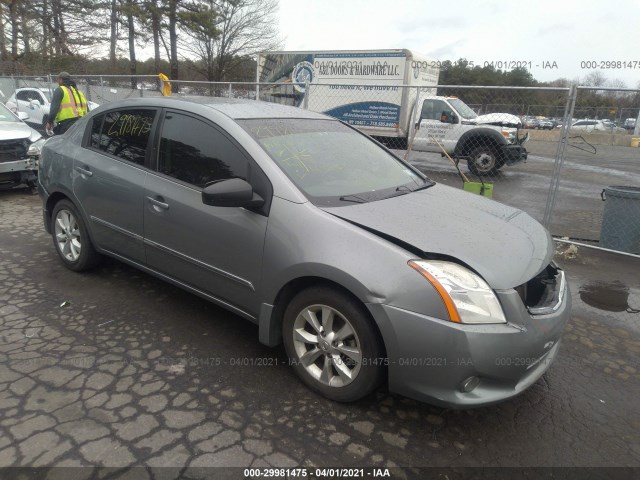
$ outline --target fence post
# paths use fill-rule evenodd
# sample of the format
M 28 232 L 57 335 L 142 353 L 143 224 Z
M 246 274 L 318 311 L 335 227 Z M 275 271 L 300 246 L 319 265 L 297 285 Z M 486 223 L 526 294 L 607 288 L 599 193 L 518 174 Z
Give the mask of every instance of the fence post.
M 551 218 L 555 204 L 558 189 L 561 170 L 564 162 L 568 140 L 568 136 L 571 122 L 574 113 L 577 96 L 578 86 L 572 85 L 569 91 L 568 99 L 565 108 L 563 118 L 563 125 L 561 131 L 561 135 L 556 154 L 554 168 L 550 184 L 548 196 L 542 223 L 548 229 L 550 229 Z
M 305 93 L 303 101 L 303 107 L 304 109 L 308 109 L 308 103 L 310 92 L 310 86 L 308 78 L 305 82 Z
M 87 101 L 92 101 L 91 88 L 91 84 L 90 80 L 92 80 L 88 77 L 86 78 L 87 84 L 86 90 L 87 92 Z
M 232 84 L 230 81 L 229 85 L 228 94 L 228 98 L 232 98 Z
M 52 87 L 53 83 L 52 79 L 52 75 L 50 74 L 51 73 L 47 74 L 48 83 L 48 87 L 51 100 L 53 97 L 53 89 Z
M 104 91 L 104 87 L 103 78 L 101 75 L 100 77 L 101 95 L 103 103 L 105 100 Z

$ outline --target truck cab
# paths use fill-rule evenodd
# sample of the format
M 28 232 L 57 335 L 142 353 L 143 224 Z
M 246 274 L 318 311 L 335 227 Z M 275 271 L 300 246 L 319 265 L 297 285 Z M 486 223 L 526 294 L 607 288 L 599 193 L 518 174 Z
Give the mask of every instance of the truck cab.
M 522 125 L 520 119 L 514 115 L 503 113 L 494 113 L 478 116 L 475 111 L 457 97 L 422 95 L 418 99 L 414 112 L 412 125 L 415 130 L 412 149 L 418 151 L 446 153 L 458 160 L 466 159 L 469 170 L 476 175 L 493 175 L 504 165 L 510 165 L 526 160 L 527 152 L 523 146 L 529 135 L 520 138 L 517 131 Z

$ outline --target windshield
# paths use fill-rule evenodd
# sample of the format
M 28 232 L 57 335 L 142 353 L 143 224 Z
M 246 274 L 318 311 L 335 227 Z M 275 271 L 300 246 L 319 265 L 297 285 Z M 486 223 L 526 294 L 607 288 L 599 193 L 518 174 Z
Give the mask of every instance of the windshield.
M 20 121 L 11 111 L 2 104 L 0 104 L 0 121 L 5 122 L 20 122 Z
M 337 121 L 329 120 L 286 119 L 257 119 L 238 121 L 260 144 L 275 162 L 305 195 L 315 204 L 322 206 L 335 206 L 373 201 L 406 193 L 422 187 L 432 185 L 431 181 L 378 145 L 366 136 Z
M 449 102 L 460 115 L 463 119 L 470 120 L 476 118 L 477 114 L 467 105 L 459 99 L 448 99 Z

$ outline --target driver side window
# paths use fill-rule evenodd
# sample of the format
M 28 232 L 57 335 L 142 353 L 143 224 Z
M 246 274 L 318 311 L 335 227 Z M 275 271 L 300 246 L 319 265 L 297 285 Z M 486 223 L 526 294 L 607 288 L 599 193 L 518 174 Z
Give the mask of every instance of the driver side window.
M 221 132 L 204 122 L 193 117 L 175 112 L 167 112 L 163 124 L 160 145 L 158 171 L 164 174 L 201 188 L 214 181 L 235 178 L 249 179 L 249 163 L 244 156 Z
M 431 100 L 427 99 L 423 103 L 420 120 L 427 119 L 441 121 L 442 112 L 452 110 L 444 101 L 440 100 Z

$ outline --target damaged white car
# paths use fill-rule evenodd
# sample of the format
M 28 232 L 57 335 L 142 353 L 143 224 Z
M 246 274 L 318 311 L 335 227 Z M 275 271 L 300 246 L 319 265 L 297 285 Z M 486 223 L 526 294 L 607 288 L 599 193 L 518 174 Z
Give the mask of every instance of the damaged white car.
M 8 189 L 23 184 L 35 191 L 36 186 L 38 165 L 41 148 L 45 141 L 41 134 L 27 125 L 23 120 L 27 115 L 23 113 L 15 114 L 6 107 L 0 103 L 0 190 Z

